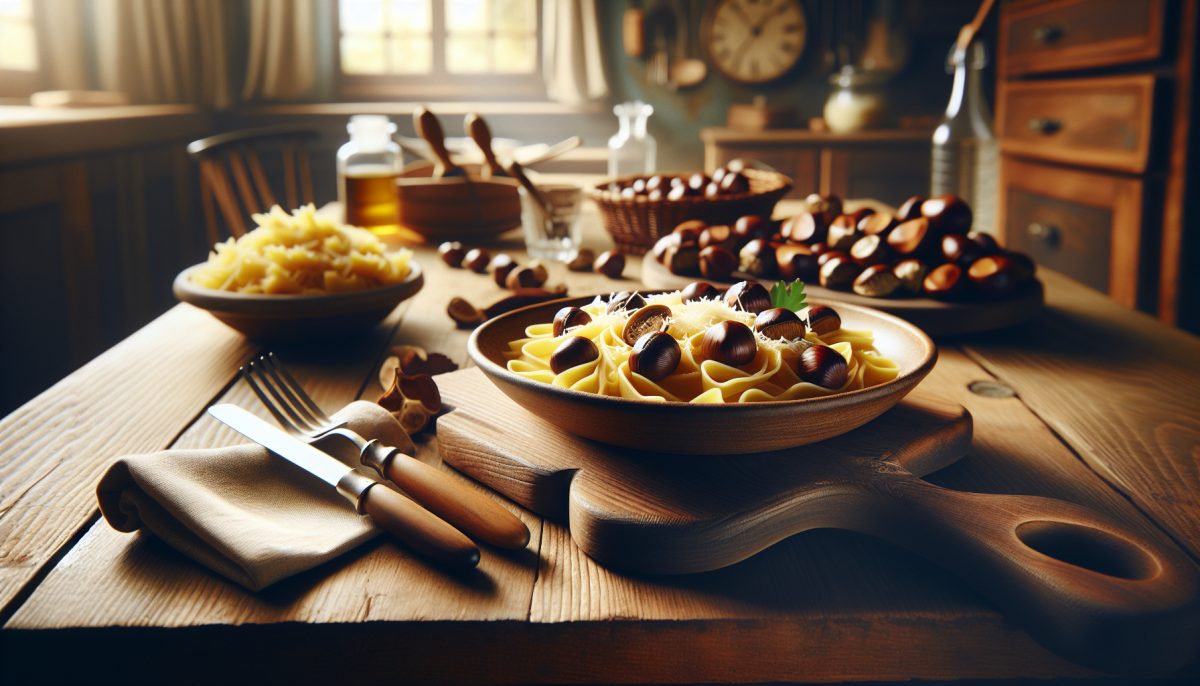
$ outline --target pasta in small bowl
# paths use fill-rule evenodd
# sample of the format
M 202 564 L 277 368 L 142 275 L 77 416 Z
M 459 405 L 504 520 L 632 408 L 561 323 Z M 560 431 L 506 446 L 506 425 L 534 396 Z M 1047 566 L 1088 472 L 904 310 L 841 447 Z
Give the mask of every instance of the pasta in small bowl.
M 723 292 L 700 282 L 675 292 L 628 292 L 563 300 L 527 307 L 490 320 L 475 331 L 467 345 L 472 359 L 501 390 L 532 413 L 569 432 L 609 444 L 657 452 L 696 454 L 744 454 L 799 446 L 837 436 L 870 421 L 900 401 L 931 370 L 936 359 L 936 346 L 920 329 L 896 317 L 866 307 L 840 304 L 834 308 L 781 298 L 755 282 L 742 282 Z
M 255 230 L 215 246 L 207 261 L 184 270 L 175 279 L 172 290 L 178 299 L 206 310 L 217 319 L 253 338 L 280 339 L 319 336 L 336 336 L 369 327 L 388 315 L 399 303 L 417 293 L 423 285 L 423 274 L 407 248 L 390 252 L 378 238 L 366 230 L 333 222 L 309 205 L 288 213 L 276 206 L 268 213 L 254 215 Z

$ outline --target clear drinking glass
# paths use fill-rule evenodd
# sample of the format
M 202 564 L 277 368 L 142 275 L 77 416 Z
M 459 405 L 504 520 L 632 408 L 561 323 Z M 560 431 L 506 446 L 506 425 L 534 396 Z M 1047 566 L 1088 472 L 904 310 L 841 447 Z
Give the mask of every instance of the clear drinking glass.
M 583 193 L 582 188 L 571 185 L 538 185 L 539 194 L 548 206 L 548 212 L 541 202 L 523 187 L 518 187 L 522 210 L 522 223 L 528 255 L 534 258 L 561 261 L 568 261 L 576 255 L 581 241 L 580 219 Z

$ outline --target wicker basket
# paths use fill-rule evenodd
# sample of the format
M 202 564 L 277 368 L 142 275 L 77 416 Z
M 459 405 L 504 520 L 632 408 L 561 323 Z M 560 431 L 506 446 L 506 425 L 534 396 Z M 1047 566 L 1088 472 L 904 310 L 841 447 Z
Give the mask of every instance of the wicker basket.
M 792 179 L 778 173 L 746 168 L 741 172 L 749 178 L 750 192 L 740 194 L 722 195 L 712 199 L 696 196 L 687 196 L 677 201 L 663 200 L 651 201 L 643 195 L 624 199 L 608 189 L 614 183 L 624 186 L 646 175 L 634 175 L 605 180 L 589 189 L 588 193 L 600 210 L 605 228 L 614 240 L 618 249 L 629 254 L 642 254 L 649 250 L 660 237 L 672 231 L 679 223 L 691 219 L 700 219 L 712 224 L 731 224 L 741 216 L 752 215 L 770 216 L 776 203 L 792 189 Z

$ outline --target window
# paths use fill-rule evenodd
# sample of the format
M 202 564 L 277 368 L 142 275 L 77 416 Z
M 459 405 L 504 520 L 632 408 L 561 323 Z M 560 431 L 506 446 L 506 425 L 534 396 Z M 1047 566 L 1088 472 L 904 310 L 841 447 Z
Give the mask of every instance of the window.
M 36 89 L 38 74 L 38 53 L 34 26 L 32 0 L 0 0 L 0 96 L 21 96 L 28 95 Z
M 531 98 L 545 95 L 540 75 L 539 0 L 338 0 L 339 87 L 343 95 L 393 98 L 402 93 L 405 97 L 478 98 Z

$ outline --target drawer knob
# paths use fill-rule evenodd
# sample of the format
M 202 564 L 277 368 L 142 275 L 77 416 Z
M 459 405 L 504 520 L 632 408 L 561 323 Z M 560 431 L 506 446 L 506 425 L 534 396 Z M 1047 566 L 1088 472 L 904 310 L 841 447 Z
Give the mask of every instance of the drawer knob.
M 1032 239 L 1050 248 L 1057 248 L 1061 241 L 1061 231 L 1055 226 L 1038 222 L 1033 222 L 1028 225 L 1027 230 L 1027 235 Z
M 1029 120 L 1028 127 L 1030 130 L 1043 135 L 1052 135 L 1062 129 L 1062 121 L 1052 118 L 1034 117 Z
M 1061 26 L 1053 25 L 1041 26 L 1035 28 L 1032 33 L 1034 40 L 1043 44 L 1050 44 L 1055 42 L 1062 38 L 1064 30 Z

